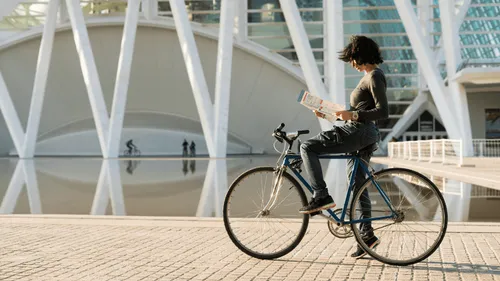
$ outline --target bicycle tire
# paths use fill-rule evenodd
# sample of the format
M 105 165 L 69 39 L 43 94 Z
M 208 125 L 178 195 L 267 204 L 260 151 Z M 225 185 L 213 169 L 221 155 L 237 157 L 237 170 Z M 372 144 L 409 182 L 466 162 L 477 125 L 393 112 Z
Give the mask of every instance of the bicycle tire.
M 403 261 L 399 261 L 383 257 L 375 252 L 374 250 L 369 248 L 362 240 L 360 232 L 355 228 L 355 224 L 351 224 L 351 228 L 358 244 L 362 247 L 364 251 L 375 259 L 383 263 L 398 266 L 405 266 L 414 264 L 422 261 L 432 255 L 439 247 L 443 240 L 447 230 L 448 220 L 448 215 L 446 203 L 440 191 L 432 181 L 422 174 L 412 170 L 403 168 L 391 168 L 389 169 L 385 169 L 378 172 L 374 173 L 373 177 L 375 180 L 381 177 L 385 174 L 396 174 L 400 173 L 403 174 L 412 174 L 424 182 L 433 192 L 437 197 L 439 204 L 442 208 L 443 220 L 441 224 L 441 229 L 439 234 L 433 245 L 423 254 L 415 258 Z M 367 178 L 362 185 L 357 191 L 352 198 L 351 204 L 350 221 L 355 220 L 356 207 L 357 205 L 355 201 L 371 182 L 371 178 Z
M 231 228 L 228 216 L 228 206 L 231 196 L 231 195 L 240 182 L 252 174 L 260 172 L 273 172 L 277 169 L 273 167 L 262 166 L 264 167 L 257 167 L 247 170 L 235 179 L 228 190 L 225 197 L 223 208 L 223 218 L 226 231 L 234 244 L 243 252 L 252 257 L 266 260 L 278 258 L 287 254 L 297 247 L 297 246 L 301 241 L 306 233 L 309 221 L 309 215 L 307 214 L 302 215 L 302 224 L 299 233 L 293 242 L 286 248 L 280 251 L 268 254 L 257 253 L 240 242 Z M 295 178 L 285 171 L 282 176 L 289 180 L 296 189 L 300 198 L 302 206 L 308 205 L 307 198 L 301 186 Z M 298 208 L 296 213 L 300 215 Z

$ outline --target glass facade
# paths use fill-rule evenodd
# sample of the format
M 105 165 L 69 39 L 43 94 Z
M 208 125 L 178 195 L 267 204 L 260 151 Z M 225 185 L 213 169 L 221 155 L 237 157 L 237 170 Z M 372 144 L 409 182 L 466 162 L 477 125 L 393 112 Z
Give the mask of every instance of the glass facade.
M 343 0 L 344 42 L 348 42 L 350 36 L 357 34 L 367 35 L 375 40 L 380 46 L 385 62 L 381 67 L 386 73 L 388 85 L 388 95 L 390 106 L 390 119 L 381 123 L 381 131 L 384 137 L 389 133 L 419 92 L 427 90 L 422 78 L 416 58 L 393 0 Z M 458 68 L 471 67 L 500 66 L 500 0 L 472 0 L 464 20 L 459 29 L 461 44 L 461 54 L 464 61 Z M 298 65 L 298 58 L 278 0 L 247 0 L 247 26 L 248 39 L 269 48 L 271 52 L 284 56 Z M 324 24 L 324 0 L 296 0 L 320 73 L 324 76 Z M 43 23 L 43 6 L 48 0 L 40 0 L 36 5 L 31 1 L 24 2 L 9 16 L 0 23 L 0 29 L 28 28 Z M 428 1 L 431 5 L 427 7 L 422 6 L 418 0 L 411 0 L 422 26 L 427 28 L 429 45 L 436 52 L 440 47 L 441 29 L 438 0 Z M 217 26 L 219 22 L 221 0 L 185 0 L 190 20 L 207 25 Z M 85 14 L 114 14 L 123 13 L 126 8 L 126 1 L 104 1 L 80 1 Z M 345 72 L 346 96 L 355 88 L 362 75 L 347 65 Z M 164 17 L 172 17 L 169 0 L 158 0 L 158 15 Z M 446 78 L 446 69 L 443 61 L 439 66 L 442 76 Z M 464 1 L 456 1 L 457 14 Z M 429 18 L 423 18 L 423 11 L 427 12 Z
M 419 92 L 427 90 L 425 83 L 419 72 L 418 63 L 393 0 L 343 0 L 344 34 L 344 42 L 348 42 L 350 36 L 357 34 L 364 34 L 374 39 L 380 46 L 385 63 L 381 65 L 387 76 L 390 111 L 389 119 L 379 123 L 383 138 L 389 133 Z M 487 64 L 492 66 L 499 62 L 494 60 L 500 57 L 500 0 L 472 0 L 463 23 L 460 28 L 461 49 L 464 62 L 461 67 Z M 249 39 L 261 44 L 297 63 L 297 57 L 277 0 L 248 0 Z M 300 12 L 321 74 L 323 74 L 324 67 L 323 54 L 326 47 L 323 43 L 323 0 L 296 0 Z M 439 48 L 439 42 L 441 30 L 438 5 L 437 0 L 430 1 L 431 5 L 427 7 L 417 6 L 417 0 L 412 1 L 420 21 L 428 27 L 429 39 L 429 46 L 436 52 Z M 355 88 L 363 75 L 348 66 L 346 66 L 346 96 Z M 423 8 L 429 12 L 429 18 L 423 19 L 420 12 Z M 439 66 L 444 79 L 446 73 L 444 61 Z M 457 13 L 464 2 L 457 2 Z

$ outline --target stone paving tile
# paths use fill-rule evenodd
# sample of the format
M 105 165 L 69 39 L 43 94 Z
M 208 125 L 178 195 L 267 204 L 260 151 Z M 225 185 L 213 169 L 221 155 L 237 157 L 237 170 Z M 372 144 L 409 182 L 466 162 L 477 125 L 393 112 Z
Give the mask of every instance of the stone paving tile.
M 454 231 L 449 231 L 439 249 L 428 259 L 412 266 L 398 267 L 383 264 L 369 257 L 357 261 L 348 255 L 355 250 L 355 238 L 339 239 L 332 236 L 324 224 L 312 223 L 304 239 L 294 251 L 276 260 L 260 260 L 247 256 L 234 246 L 227 235 L 220 220 L 153 220 L 149 219 L 135 220 L 120 219 L 17 217 L 1 216 L 0 224 L 0 280 L 200 280 L 448 280 L 500 280 L 500 224 L 473 225 L 466 231 L 457 231 L 464 228 L 456 226 Z

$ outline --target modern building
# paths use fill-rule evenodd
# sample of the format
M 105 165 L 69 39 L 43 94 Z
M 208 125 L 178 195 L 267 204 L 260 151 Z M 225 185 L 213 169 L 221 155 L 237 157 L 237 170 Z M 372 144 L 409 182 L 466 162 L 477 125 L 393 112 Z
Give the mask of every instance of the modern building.
M 464 140 L 466 150 L 472 146 L 472 139 L 500 138 L 500 0 L 330 0 L 226 0 L 154 0 L 102 1 L 52 0 L 1 0 L 0 7 L 0 103 L 2 114 L 0 125 L 0 154 L 27 157 L 46 155 L 102 155 L 107 158 L 122 155 L 127 149 L 126 142 L 131 139 L 143 155 L 180 155 L 184 139 L 196 142 L 197 153 L 218 156 L 229 154 L 274 153 L 272 131 L 283 121 L 287 130 L 310 129 L 313 134 L 331 125 L 318 121 L 311 112 L 297 102 L 297 96 L 302 89 L 348 106 L 348 96 L 363 75 L 336 59 L 337 53 L 354 33 L 367 35 L 379 43 L 386 62 L 381 65 L 387 76 L 390 117 L 379 124 L 384 139 L 378 153 L 385 154 L 387 141 L 451 138 Z

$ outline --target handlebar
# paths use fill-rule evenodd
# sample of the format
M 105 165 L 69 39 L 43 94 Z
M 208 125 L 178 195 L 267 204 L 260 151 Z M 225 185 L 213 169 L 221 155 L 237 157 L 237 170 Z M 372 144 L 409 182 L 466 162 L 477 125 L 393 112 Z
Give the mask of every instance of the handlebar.
M 272 135 L 274 137 L 280 142 L 281 142 L 282 144 L 284 139 L 291 147 L 292 145 L 294 140 L 299 136 L 305 134 L 309 134 L 310 131 L 308 130 L 300 130 L 295 133 L 291 133 L 292 137 L 291 140 L 288 136 L 286 132 L 282 131 L 282 130 L 285 126 L 284 122 L 283 124 L 282 122 L 274 131 Z
M 298 133 L 298 135 L 307 134 L 311 133 L 310 132 L 309 130 L 299 130 Z
M 287 138 L 285 133 L 281 131 L 283 129 L 285 125 L 284 123 L 281 123 L 274 131 L 272 135 L 274 137 L 281 143 L 283 142 L 283 140 Z

